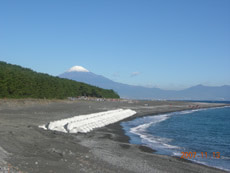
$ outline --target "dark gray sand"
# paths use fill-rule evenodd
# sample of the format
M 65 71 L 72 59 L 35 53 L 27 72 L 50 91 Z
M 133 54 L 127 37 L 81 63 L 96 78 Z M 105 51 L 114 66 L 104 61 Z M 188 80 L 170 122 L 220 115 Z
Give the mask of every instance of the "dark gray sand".
M 100 173 L 135 172 L 141 173 L 164 172 L 173 172 L 178 173 L 190 172 L 211 173 L 224 171 L 197 164 L 178 158 L 167 156 L 157 155 L 149 148 L 137 145 L 129 144 L 129 137 L 125 136 L 119 122 L 102 128 L 97 129 L 87 134 L 67 134 L 59 132 L 48 131 L 38 128 L 38 126 L 52 121 L 83 114 L 86 114 L 120 108 L 129 108 L 134 110 L 138 113 L 134 116 L 123 121 L 130 120 L 139 116 L 149 115 L 175 111 L 191 109 L 196 107 L 208 107 L 223 106 L 217 104 L 195 103 L 170 101 L 149 101 L 127 102 L 123 103 L 117 102 L 78 101 L 38 100 L 0 100 L 0 172 L 55 173 L 73 173 L 81 172 L 92 173 L 96 172 Z

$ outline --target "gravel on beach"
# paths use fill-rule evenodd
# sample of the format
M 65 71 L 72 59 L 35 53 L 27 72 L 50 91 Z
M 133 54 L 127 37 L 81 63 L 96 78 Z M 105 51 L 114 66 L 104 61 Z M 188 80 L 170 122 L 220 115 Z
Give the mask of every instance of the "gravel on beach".
M 165 156 L 154 153 L 154 150 L 144 146 L 129 144 L 129 137 L 124 134 L 119 122 L 109 125 L 105 127 L 96 129 L 91 132 L 84 134 L 79 133 L 73 134 L 44 130 L 37 127 L 40 125 L 48 123 L 48 122 L 80 115 L 117 109 L 131 109 L 137 112 L 137 114 L 122 121 L 126 121 L 141 116 L 184 110 L 211 107 L 224 106 L 219 104 L 173 101 L 129 101 L 125 102 L 115 101 L 91 101 L 77 100 L 73 101 L 67 100 L 47 100 L 25 99 L 16 100 L 14 99 L 2 99 L 0 102 L 0 172 L 57 173 L 61 173 L 65 172 L 72 173 L 80 172 L 91 173 L 110 173 L 125 172 L 150 173 L 173 172 L 178 173 L 190 172 L 211 173 L 224 171 L 195 163 L 175 157 Z

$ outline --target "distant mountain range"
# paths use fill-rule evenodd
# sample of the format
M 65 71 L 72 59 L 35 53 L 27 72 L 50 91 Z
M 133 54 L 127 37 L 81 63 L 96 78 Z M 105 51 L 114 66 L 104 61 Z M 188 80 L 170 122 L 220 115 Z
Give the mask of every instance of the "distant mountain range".
M 95 74 L 80 66 L 74 66 L 66 72 L 58 76 L 64 78 L 70 79 L 81 82 L 107 89 L 112 89 L 118 93 L 122 98 L 141 99 L 156 99 L 179 100 L 221 100 L 223 101 L 230 100 L 230 86 L 227 85 L 218 87 L 214 87 L 199 85 L 193 87 L 178 91 L 170 90 L 165 90 L 157 88 L 149 88 L 141 86 L 136 86 L 115 82 L 103 76 Z

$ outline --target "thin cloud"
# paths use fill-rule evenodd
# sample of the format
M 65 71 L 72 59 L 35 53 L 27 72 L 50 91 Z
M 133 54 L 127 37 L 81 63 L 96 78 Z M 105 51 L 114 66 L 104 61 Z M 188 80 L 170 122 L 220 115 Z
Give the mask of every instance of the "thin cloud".
M 116 78 L 120 77 L 120 74 L 118 73 L 113 73 L 112 76 Z
M 130 76 L 130 77 L 134 77 L 139 75 L 141 73 L 139 72 L 132 72 Z

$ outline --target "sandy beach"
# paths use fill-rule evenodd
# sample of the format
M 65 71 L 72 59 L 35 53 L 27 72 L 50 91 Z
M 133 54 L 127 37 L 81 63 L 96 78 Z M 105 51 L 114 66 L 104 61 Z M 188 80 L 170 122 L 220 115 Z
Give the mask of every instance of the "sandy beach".
M 61 173 L 65 172 L 72 173 L 80 172 L 91 173 L 109 173 L 126 172 L 149 173 L 174 172 L 172 173 L 197 172 L 204 173 L 225 172 L 221 170 L 190 162 L 179 158 L 155 154 L 153 150 L 144 146 L 129 144 L 129 137 L 124 134 L 119 122 L 97 129 L 85 134 L 78 133 L 74 134 L 65 133 L 38 128 L 38 126 L 53 121 L 75 116 L 117 109 L 131 109 L 138 113 L 122 121 L 127 121 L 137 117 L 148 115 L 155 115 L 170 112 L 192 109 L 225 106 L 222 104 L 168 101 L 128 101 L 124 102 L 114 101 L 93 101 L 77 100 L 73 101 L 67 100 L 35 100 L 31 99 L 21 100 L 17 100 L 1 99 L 0 104 L 0 172 L 57 173 Z

